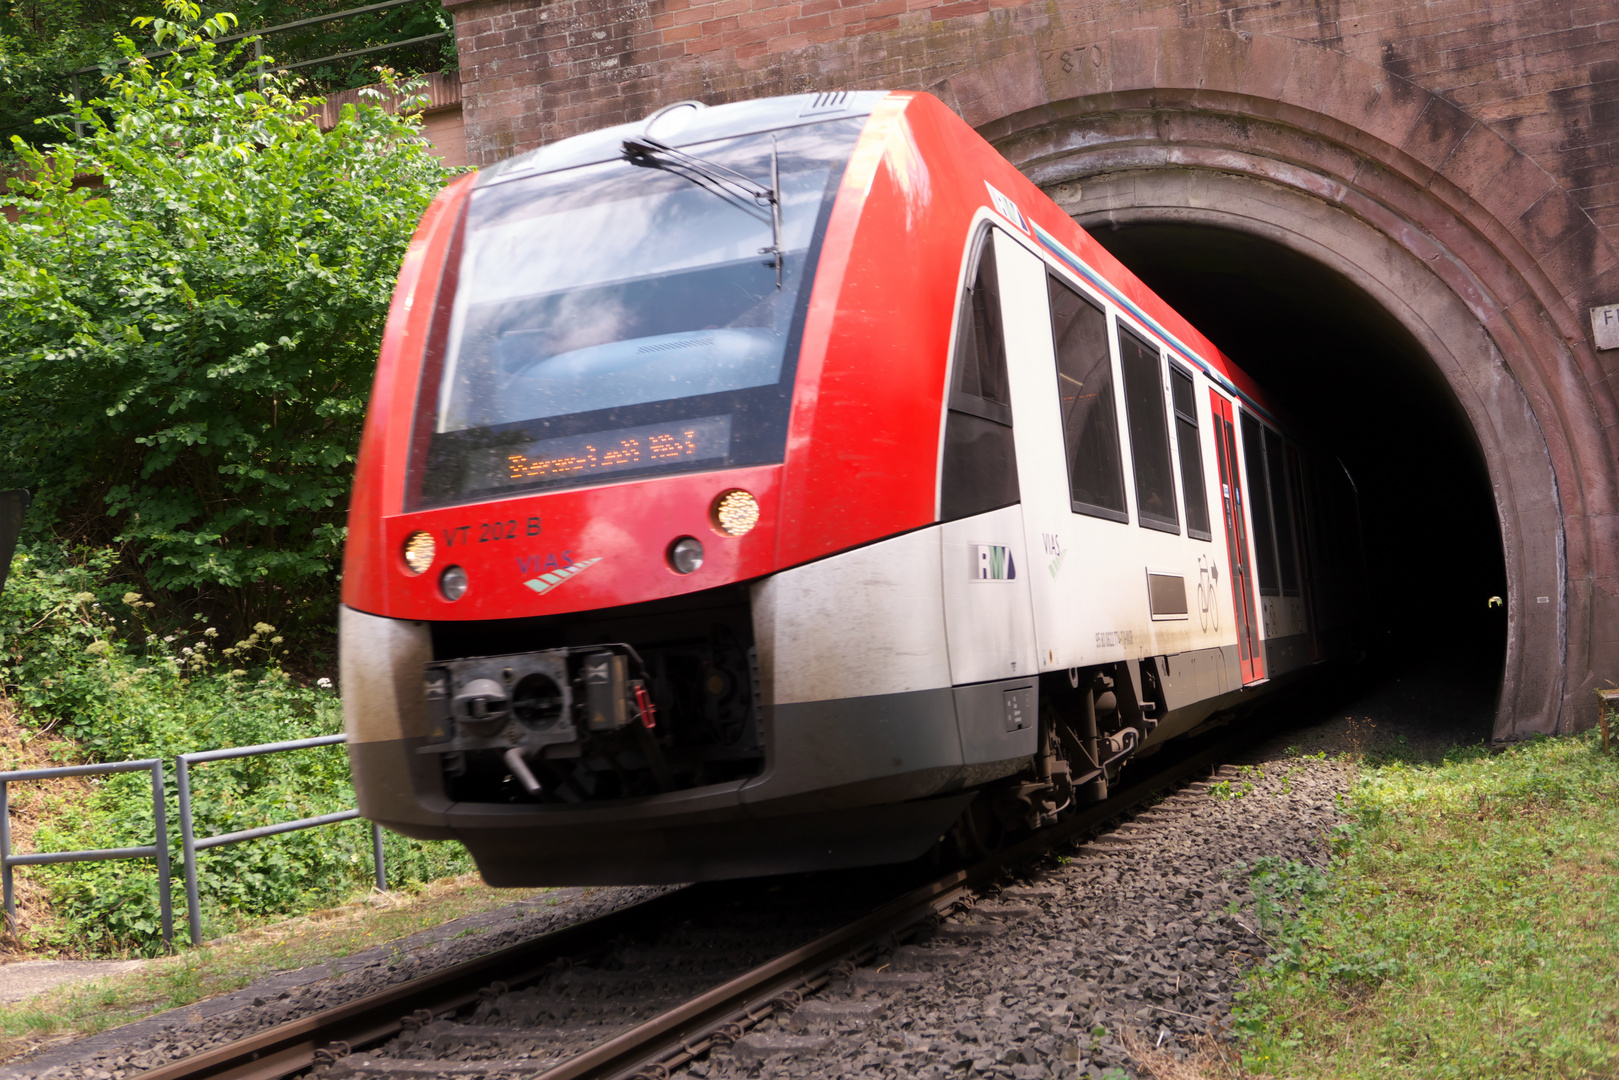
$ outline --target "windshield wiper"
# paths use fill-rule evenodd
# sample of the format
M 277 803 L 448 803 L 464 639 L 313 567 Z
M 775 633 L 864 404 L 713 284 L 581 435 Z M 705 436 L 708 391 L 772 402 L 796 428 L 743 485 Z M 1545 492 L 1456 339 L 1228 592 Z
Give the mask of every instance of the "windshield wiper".
M 765 207 L 769 209 L 772 228 L 772 246 L 759 249 L 759 254 L 773 255 L 778 289 L 782 288 L 784 257 L 782 238 L 778 143 L 772 135 L 771 186 L 765 187 L 744 174 L 717 163 L 689 154 L 647 137 L 625 139 L 622 144 L 626 159 L 639 166 L 661 168 L 682 176 L 750 214 Z

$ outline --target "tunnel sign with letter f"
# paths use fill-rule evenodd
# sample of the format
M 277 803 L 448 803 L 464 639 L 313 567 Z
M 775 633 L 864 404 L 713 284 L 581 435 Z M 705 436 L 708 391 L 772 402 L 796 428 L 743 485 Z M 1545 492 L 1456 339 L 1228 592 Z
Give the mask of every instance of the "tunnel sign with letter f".
M 1619 349 L 1619 303 L 1590 308 L 1590 314 L 1597 349 Z

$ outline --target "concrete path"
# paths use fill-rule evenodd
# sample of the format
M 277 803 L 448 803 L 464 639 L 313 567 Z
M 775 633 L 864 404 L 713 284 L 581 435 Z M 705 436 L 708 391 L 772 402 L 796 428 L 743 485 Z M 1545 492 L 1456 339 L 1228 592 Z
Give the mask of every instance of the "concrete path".
M 8 1004 L 24 1000 L 61 985 L 83 981 L 100 976 L 116 974 L 136 968 L 142 964 L 142 960 L 111 960 L 107 961 L 24 961 L 0 965 L 0 1004 Z

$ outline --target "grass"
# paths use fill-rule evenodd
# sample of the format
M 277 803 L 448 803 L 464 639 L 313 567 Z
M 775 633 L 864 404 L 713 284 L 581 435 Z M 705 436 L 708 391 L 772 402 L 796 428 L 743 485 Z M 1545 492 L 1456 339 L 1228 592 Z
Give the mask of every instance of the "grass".
M 1250 973 L 1237 1010 L 1244 1070 L 1251 1074 L 1304 1078 L 1417 1077 L 1520 1078 L 1619 1077 L 1619 755 L 1604 754 L 1596 733 L 1559 739 L 1539 739 L 1493 755 L 1482 747 L 1453 751 L 1437 764 L 1368 756 L 1346 801 L 1350 820 L 1333 838 L 1335 865 L 1327 877 L 1291 866 L 1254 867 L 1255 893 L 1299 914 L 1279 918 L 1271 961 Z
M 27 1001 L 0 1006 L 0 1061 L 48 1044 L 77 1038 L 163 1011 L 242 988 L 277 972 L 322 964 L 532 895 L 536 890 L 490 888 L 471 873 L 397 893 L 377 894 L 336 907 L 273 923 L 145 963 L 137 970 L 57 988 Z

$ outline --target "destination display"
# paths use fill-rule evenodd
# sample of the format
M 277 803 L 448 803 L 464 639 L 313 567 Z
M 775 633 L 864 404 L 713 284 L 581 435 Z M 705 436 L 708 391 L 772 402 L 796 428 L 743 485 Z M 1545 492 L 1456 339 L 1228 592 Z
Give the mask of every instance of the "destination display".
M 525 445 L 486 448 L 468 457 L 467 487 L 481 489 L 533 484 L 562 479 L 583 480 L 591 476 L 643 470 L 659 466 L 727 458 L 731 440 L 731 416 L 723 415 L 630 427 L 588 434 L 538 440 Z

